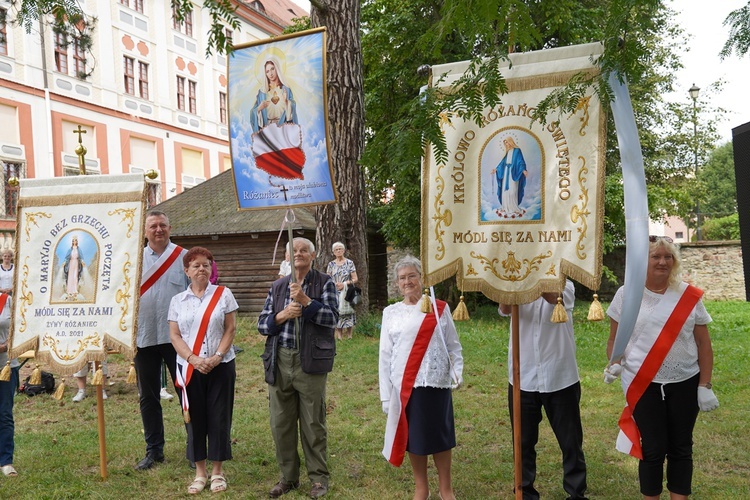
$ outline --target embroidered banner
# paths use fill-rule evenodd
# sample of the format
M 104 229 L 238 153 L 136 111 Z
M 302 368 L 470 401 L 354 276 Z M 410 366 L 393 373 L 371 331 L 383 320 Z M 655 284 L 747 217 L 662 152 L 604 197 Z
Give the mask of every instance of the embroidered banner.
M 447 164 L 438 164 L 431 145 L 427 147 L 422 169 L 422 219 L 421 250 L 426 284 L 434 284 L 456 274 L 459 288 L 465 291 L 480 291 L 493 300 L 508 304 L 523 304 L 535 299 L 543 292 L 559 292 L 567 275 L 594 290 L 599 287 L 602 258 L 603 189 L 605 144 L 605 117 L 597 97 L 590 92 L 584 96 L 573 113 L 562 115 L 550 113 L 545 126 L 532 121 L 538 103 L 554 89 L 565 85 L 574 74 L 597 72 L 591 60 L 601 52 L 601 44 L 584 45 L 509 55 L 513 66 L 501 68 L 509 90 L 496 109 L 486 109 L 482 126 L 464 121 L 448 111 L 441 122 L 449 153 Z M 468 61 L 432 67 L 433 83 L 448 90 L 469 66 Z
M 326 67 L 325 53 L 326 45 L 325 27 L 237 46 L 229 58 L 228 70 L 230 149 L 239 209 L 263 209 L 336 203 L 337 196 L 328 154 L 327 94 L 325 81 Z
M 108 349 L 116 350 L 132 358 L 134 354 L 136 314 L 137 310 L 143 241 L 143 220 L 146 196 L 145 181 L 142 174 L 86 176 L 22 180 L 18 204 L 14 306 L 11 330 L 11 358 L 31 349 L 36 350 L 36 361 L 48 364 L 53 372 L 63 375 L 75 373 L 87 362 L 104 360 Z

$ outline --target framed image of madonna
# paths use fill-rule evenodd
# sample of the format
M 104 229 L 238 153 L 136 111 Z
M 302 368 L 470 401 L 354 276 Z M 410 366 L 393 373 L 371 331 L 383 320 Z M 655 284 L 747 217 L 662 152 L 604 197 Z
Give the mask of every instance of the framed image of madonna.
M 334 203 L 338 200 L 328 153 L 328 129 L 325 56 L 326 40 L 325 27 L 241 45 L 235 48 L 228 60 L 228 94 L 230 151 L 239 209 L 273 209 Z

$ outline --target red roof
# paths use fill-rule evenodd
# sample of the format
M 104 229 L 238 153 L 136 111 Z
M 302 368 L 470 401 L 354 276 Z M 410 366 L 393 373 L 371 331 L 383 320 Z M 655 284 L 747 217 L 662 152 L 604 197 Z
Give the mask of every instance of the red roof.
M 291 25 L 294 18 L 299 18 L 310 15 L 307 11 L 290 0 L 255 0 L 262 4 L 266 14 L 273 18 L 281 20 L 285 25 Z M 246 3 L 252 4 L 256 2 L 251 1 Z

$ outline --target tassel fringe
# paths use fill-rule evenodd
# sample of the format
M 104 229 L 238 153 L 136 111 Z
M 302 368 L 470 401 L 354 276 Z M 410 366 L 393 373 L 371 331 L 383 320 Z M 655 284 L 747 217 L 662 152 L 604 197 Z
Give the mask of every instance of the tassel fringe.
M 37 364 L 36 365 L 30 376 L 29 383 L 33 385 L 37 385 L 41 384 L 41 371 L 39 367 L 41 365 Z
M 552 313 L 551 322 L 556 323 L 563 323 L 567 322 L 568 318 L 566 311 L 562 303 L 562 297 L 558 297 L 557 302 Z
M 135 384 L 137 380 L 135 367 L 134 366 L 134 362 L 130 362 L 130 368 L 126 379 L 126 383 L 129 384 Z
M 92 385 L 96 386 L 100 386 L 103 385 L 103 371 L 101 367 L 102 366 L 98 366 L 97 370 L 96 370 L 92 380 Z
M 0 381 L 5 382 L 11 381 L 10 380 L 11 369 L 10 366 L 10 361 L 8 361 L 5 366 L 4 366 L 0 372 Z
M 466 321 L 470 319 L 467 307 L 465 304 L 463 295 L 460 296 L 460 301 L 453 313 L 453 317 L 454 321 Z
M 58 400 L 58 401 L 62 399 L 64 393 L 65 387 L 65 379 L 63 378 L 55 391 L 53 395 L 54 399 Z
M 191 422 L 190 413 L 189 415 L 189 410 L 183 410 L 183 415 L 184 421 L 186 424 Z
M 602 321 L 604 318 L 604 311 L 602 306 L 598 299 L 598 294 L 594 294 L 592 303 L 591 303 L 587 318 L 590 321 Z
M 432 311 L 432 307 L 429 295 L 429 290 L 425 288 L 423 296 L 420 303 L 420 312 L 427 314 Z

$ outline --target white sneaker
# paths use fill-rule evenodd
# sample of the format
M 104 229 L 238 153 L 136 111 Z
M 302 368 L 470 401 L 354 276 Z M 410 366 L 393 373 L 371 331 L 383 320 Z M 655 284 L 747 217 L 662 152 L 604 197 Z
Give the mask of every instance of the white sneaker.
M 107 394 L 105 390 L 102 391 L 103 395 L 103 400 L 109 399 L 108 398 Z
M 73 402 L 79 402 L 83 400 L 86 396 L 86 394 L 85 389 L 79 389 L 77 393 L 72 399 Z
M 164 400 L 171 400 L 175 397 L 172 394 L 168 393 L 166 388 L 162 386 L 160 393 L 160 398 Z

